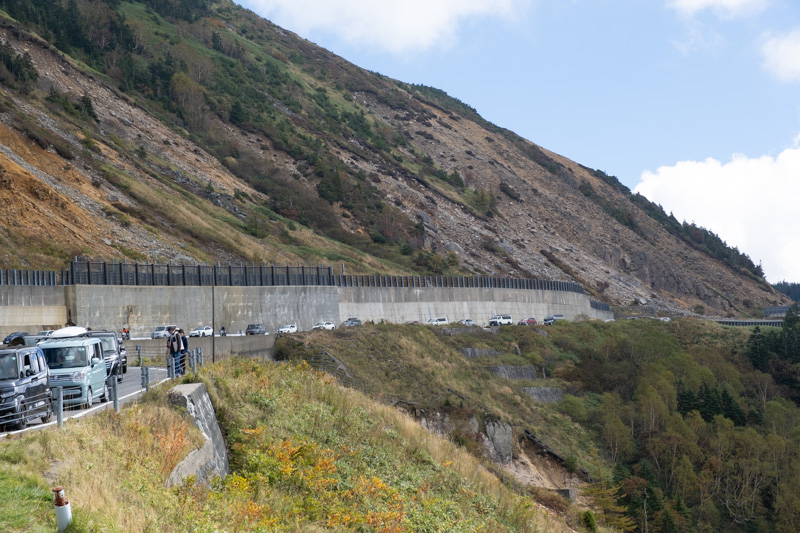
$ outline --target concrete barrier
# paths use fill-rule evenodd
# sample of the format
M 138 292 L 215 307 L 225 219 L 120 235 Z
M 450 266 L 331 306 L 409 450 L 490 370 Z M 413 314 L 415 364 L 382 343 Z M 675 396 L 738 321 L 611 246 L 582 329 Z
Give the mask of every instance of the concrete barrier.
M 185 409 L 192 417 L 205 438 L 205 442 L 201 448 L 194 450 L 174 468 L 167 481 L 168 487 L 178 484 L 188 477 L 194 475 L 197 483 L 209 485 L 214 478 L 218 476 L 222 477 L 230 473 L 230 468 L 224 438 L 217 422 L 215 413 L 204 383 L 177 385 L 169 394 L 169 404 Z
M 580 315 L 601 319 L 613 317 L 611 312 L 592 309 L 587 295 L 573 292 L 490 288 L 285 286 L 161 286 L 69 285 L 58 287 L 13 287 L 5 300 L 0 299 L 0 316 L 7 315 L 8 320 L 0 322 L 0 333 L 23 329 L 33 330 L 45 326 L 62 326 L 67 323 L 118 331 L 127 326 L 133 337 L 149 337 L 156 325 L 178 324 L 188 332 L 199 325 L 212 325 L 217 329 L 224 326 L 229 333 L 244 332 L 249 324 L 264 323 L 268 332 L 274 332 L 284 324 L 296 324 L 300 330 L 310 330 L 316 322 L 329 320 L 337 324 L 351 316 L 366 320 L 400 323 L 443 316 L 454 322 L 469 317 L 481 326 L 487 324 L 490 316 L 496 314 L 511 314 L 514 320 L 532 316 L 542 319 L 549 314 L 561 314 L 570 320 Z

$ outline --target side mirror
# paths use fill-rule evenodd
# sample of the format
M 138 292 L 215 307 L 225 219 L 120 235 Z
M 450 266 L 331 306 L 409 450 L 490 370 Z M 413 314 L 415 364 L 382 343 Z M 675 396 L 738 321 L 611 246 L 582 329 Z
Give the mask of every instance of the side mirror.
M 100 359 L 96 357 L 95 357 L 91 359 L 91 365 L 94 366 L 100 363 Z
M 25 376 L 28 377 L 35 375 L 31 368 L 27 368 L 25 371 Z

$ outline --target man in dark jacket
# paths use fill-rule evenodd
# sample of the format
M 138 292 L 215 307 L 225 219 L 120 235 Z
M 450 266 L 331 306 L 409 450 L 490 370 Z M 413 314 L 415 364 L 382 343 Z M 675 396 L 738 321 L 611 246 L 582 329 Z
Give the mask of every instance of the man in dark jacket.
M 183 343 L 179 331 L 171 325 L 167 328 L 169 335 L 167 339 L 167 344 L 171 358 L 172 358 L 173 366 L 176 375 L 179 375 L 180 371 L 180 356 L 183 349 Z

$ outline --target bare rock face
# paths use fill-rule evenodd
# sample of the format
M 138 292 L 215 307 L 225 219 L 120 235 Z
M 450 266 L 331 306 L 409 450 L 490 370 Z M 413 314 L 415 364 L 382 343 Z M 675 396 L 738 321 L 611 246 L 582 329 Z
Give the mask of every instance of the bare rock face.
M 485 433 L 486 439 L 485 444 L 489 457 L 495 462 L 506 465 L 511 463 L 512 457 L 512 427 L 508 424 L 503 422 L 490 420 L 485 423 Z
M 357 136 L 331 139 L 332 152 L 344 166 L 367 174 L 381 199 L 396 207 L 418 229 L 417 244 L 423 251 L 458 260 L 459 269 L 476 274 L 577 281 L 596 299 L 621 306 L 643 301 L 660 311 L 682 315 L 702 307 L 707 314 L 737 315 L 757 308 L 791 303 L 760 280 L 731 268 L 675 236 L 631 200 L 630 195 L 600 178 L 598 173 L 507 132 L 497 130 L 473 114 L 445 110 L 441 104 L 388 79 L 377 80 L 363 72 L 368 83 L 380 85 L 380 90 L 349 90 L 328 86 L 369 114 L 371 122 L 405 139 L 395 158 L 366 148 Z M 35 100 L 0 87 L 0 91 L 16 111 L 0 114 L 0 201 L 5 207 L 0 222 L 10 228 L 19 227 L 21 219 L 32 234 L 70 249 L 108 258 L 136 257 L 157 260 L 251 261 L 256 257 L 278 262 L 299 262 L 291 250 L 277 248 L 242 231 L 223 243 L 218 238 L 202 241 L 185 225 L 151 213 L 141 191 L 132 194 L 134 183 L 162 197 L 176 196 L 177 190 L 196 199 L 194 210 L 224 212 L 242 222 L 254 206 L 266 205 L 270 199 L 228 170 L 235 161 L 220 160 L 192 140 L 179 124 L 169 124 L 102 79 L 78 68 L 38 40 L 26 39 L 5 27 L 4 36 L 15 50 L 28 52 L 39 75 L 38 90 L 91 97 L 99 120 L 91 160 L 85 156 L 85 134 L 64 122 Z M 216 115 L 208 117 L 208 130 L 223 131 L 227 142 L 243 155 L 270 160 L 278 171 L 298 177 L 293 185 L 317 196 L 317 178 L 301 169 L 308 164 Z M 14 123 L 17 112 L 63 141 L 62 151 L 36 146 Z M 264 26 L 286 45 L 341 66 L 347 63 L 273 25 Z M 463 187 L 414 174 L 397 159 L 426 159 L 432 169 L 462 177 Z M 365 230 L 342 208 L 340 224 L 349 232 L 364 234 Z M 288 116 L 301 116 L 274 101 L 275 109 Z M 136 146 L 136 156 L 114 147 L 123 145 Z M 625 212 L 628 224 L 621 223 L 614 213 Z M 185 251 L 173 242 L 187 242 Z M 67 148 L 74 154 L 69 158 L 62 155 Z M 477 197 L 487 206 L 476 208 Z M 389 101 L 380 92 L 394 95 Z

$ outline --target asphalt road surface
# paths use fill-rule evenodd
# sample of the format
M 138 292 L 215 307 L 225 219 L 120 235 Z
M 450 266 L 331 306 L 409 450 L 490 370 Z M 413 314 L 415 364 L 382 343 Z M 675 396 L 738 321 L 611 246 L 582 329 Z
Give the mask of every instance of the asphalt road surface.
M 129 366 L 127 373 L 123 374 L 123 381 L 117 384 L 118 397 L 120 405 L 136 399 L 145 390 L 142 389 L 141 368 L 137 366 Z M 96 400 L 91 410 L 83 407 L 67 407 L 64 412 L 64 420 L 71 418 L 78 418 L 107 409 L 113 409 L 113 401 L 103 403 Z M 10 434 L 16 434 L 57 425 L 55 413 L 51 422 L 44 424 L 40 421 L 30 423 L 27 429 L 19 431 L 0 432 L 0 439 Z M 150 367 L 150 385 L 152 386 L 167 379 L 167 369 L 162 367 Z

